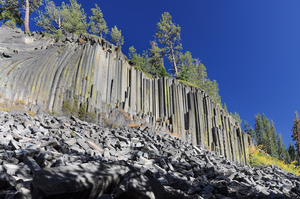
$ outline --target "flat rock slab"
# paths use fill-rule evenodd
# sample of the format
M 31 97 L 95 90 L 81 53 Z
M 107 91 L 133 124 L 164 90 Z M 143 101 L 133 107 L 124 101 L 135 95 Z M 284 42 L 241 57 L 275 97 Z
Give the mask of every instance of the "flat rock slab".
M 33 180 L 31 184 L 31 191 L 33 199 L 38 198 L 52 198 L 61 199 L 65 198 L 88 199 L 95 198 L 103 194 L 107 193 L 115 186 L 120 182 L 122 177 L 129 171 L 130 171 L 132 167 L 124 161 L 120 161 L 112 163 L 100 163 L 94 162 L 77 165 L 65 166 L 50 168 L 42 170 L 36 171 L 36 175 Z

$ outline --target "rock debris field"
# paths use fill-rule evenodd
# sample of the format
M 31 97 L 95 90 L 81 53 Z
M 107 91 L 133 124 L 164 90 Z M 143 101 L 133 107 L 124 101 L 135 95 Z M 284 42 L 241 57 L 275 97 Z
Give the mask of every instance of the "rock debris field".
M 69 118 L 65 117 L 55 117 L 47 115 L 31 117 L 27 114 L 0 112 L 0 198 L 10 199 L 14 198 L 96 198 L 100 199 L 121 198 L 152 198 L 216 198 L 220 199 L 231 198 L 293 198 L 297 196 L 295 191 L 299 184 L 299 177 L 273 166 L 263 167 L 253 167 L 240 165 L 214 152 L 209 151 L 200 146 L 196 146 L 163 132 L 154 132 L 147 128 L 140 127 L 136 128 L 123 127 L 114 129 L 105 128 L 95 124 L 84 122 L 73 116 Z

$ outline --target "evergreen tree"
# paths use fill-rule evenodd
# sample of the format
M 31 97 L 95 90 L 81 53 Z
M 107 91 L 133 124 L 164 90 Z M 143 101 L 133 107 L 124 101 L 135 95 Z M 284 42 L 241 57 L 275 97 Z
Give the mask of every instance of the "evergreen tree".
M 251 127 L 250 126 L 246 120 L 244 122 L 244 132 L 251 136 L 251 137 L 253 140 L 255 142 L 256 133 L 255 132 L 253 128 Z M 253 143 L 256 145 L 257 143 Z
M 277 153 L 277 135 L 274 123 L 271 119 L 271 124 L 270 135 L 269 140 L 270 144 L 270 148 L 271 152 L 270 154 L 272 157 L 276 157 L 278 156 Z
M 200 88 L 204 85 L 207 78 L 207 75 L 206 68 L 201 62 L 200 64 L 200 60 L 197 58 L 196 60 L 195 58 L 195 63 L 197 74 L 197 81 Z
M 25 9 L 24 26 L 24 30 L 27 34 L 28 33 L 30 32 L 29 25 L 29 17 L 31 13 L 38 9 L 41 4 L 42 4 L 42 0 L 20 0 L 20 7 L 24 8 Z
M 132 58 L 131 60 L 134 64 L 135 65 L 141 68 L 142 71 L 150 74 L 151 72 L 151 68 L 152 70 L 151 66 L 148 61 L 149 57 L 148 56 L 148 51 L 143 51 L 142 55 L 139 54 L 135 52 L 135 49 L 133 48 L 131 48 L 132 52 L 134 52 L 136 53 L 130 53 L 130 57 L 132 54 Z
M 227 108 L 226 102 L 225 104 L 224 102 L 223 109 L 227 111 L 228 111 Z M 248 122 L 247 124 L 249 125 Z M 245 120 L 245 122 L 246 122 L 246 121 Z
M 164 66 L 162 66 L 161 71 L 160 69 L 158 77 L 167 77 L 171 78 L 172 77 L 166 70 Z
M 290 141 L 288 149 L 288 153 L 290 157 L 291 161 L 292 162 L 297 160 L 297 156 L 296 151 L 294 147 L 294 144 L 293 146 L 291 142 Z
M 180 54 L 178 61 L 178 66 L 177 66 L 179 70 L 179 78 L 182 80 L 187 81 L 194 84 L 197 84 L 197 73 L 196 68 L 194 62 L 195 61 L 192 57 L 191 53 L 188 51 L 184 54 Z
M 39 27 L 46 32 L 52 34 L 57 32 L 57 30 L 61 30 L 62 28 L 62 23 L 63 17 L 61 12 L 61 8 L 55 5 L 55 4 L 53 1 L 45 0 L 44 7 L 45 5 L 45 9 L 44 11 L 40 10 L 37 12 L 39 13 L 38 17 L 35 18 L 36 24 Z
M 70 4 L 64 4 L 66 3 L 62 2 L 61 10 L 61 13 L 63 17 L 62 24 L 63 29 L 68 32 L 71 33 L 77 33 L 75 34 L 85 33 L 87 28 L 86 19 L 87 16 L 86 15 L 83 8 L 81 8 L 81 4 L 79 4 L 78 5 L 77 0 L 70 0 Z
M 255 124 L 254 129 L 255 127 L 256 136 L 255 140 L 257 144 L 257 146 L 259 145 L 263 145 L 264 143 L 265 138 L 265 134 L 263 129 L 264 127 L 263 128 L 263 123 L 261 119 L 261 115 L 258 113 L 255 117 Z
M 240 113 L 234 112 L 234 114 L 230 112 L 230 114 L 240 125 L 242 122 L 242 121 L 239 114 Z
M 211 81 L 210 79 L 206 79 L 204 85 L 201 86 L 203 87 L 199 87 L 202 89 L 207 93 L 214 102 L 221 104 L 221 95 L 220 97 L 219 93 L 218 82 L 217 84 L 216 80 Z
M 150 47 L 149 51 L 148 61 L 151 66 L 151 71 L 149 71 L 151 75 L 158 77 L 162 77 L 164 76 L 161 76 L 166 74 L 166 70 L 165 69 L 163 60 L 161 56 L 161 54 L 162 50 L 158 47 L 156 42 L 154 41 L 152 41 L 150 45 L 151 45 L 151 49 Z
M 22 25 L 24 21 L 23 22 L 22 16 L 19 10 L 19 7 L 18 0 L 4 0 L 0 1 L 0 21 L 2 21 L 1 25 L 5 25 L 16 28 L 16 25 L 20 26 Z
M 285 160 L 285 154 L 286 156 L 285 151 L 286 150 L 283 142 L 283 137 L 282 139 L 281 133 L 277 135 L 278 139 L 277 140 L 277 149 L 278 159 L 281 160 Z
M 129 59 L 132 59 L 134 54 L 136 53 L 136 48 L 135 50 L 134 46 L 131 46 L 129 49 Z
M 270 140 L 271 134 L 270 121 L 264 114 L 263 112 L 262 118 L 263 126 L 263 130 L 264 134 L 263 141 L 262 146 L 263 144 L 263 148 L 262 148 L 266 153 L 271 154 L 271 145 Z
M 124 43 L 124 38 L 121 33 L 121 30 L 118 30 L 117 26 L 114 26 L 114 28 L 112 28 L 111 33 L 111 41 L 116 43 L 116 46 L 122 46 Z
M 296 141 L 296 144 L 295 144 L 297 152 L 297 161 L 299 165 L 300 163 L 300 123 L 299 116 L 297 112 L 295 112 L 294 124 L 292 130 L 293 134 L 292 135 L 293 141 Z
M 286 148 L 284 148 L 285 157 L 284 161 L 286 162 L 284 163 L 290 164 L 292 162 L 289 154 Z M 283 146 L 285 147 L 284 143 Z
M 95 6 L 97 8 L 93 8 L 91 9 L 92 13 L 92 17 L 91 15 L 89 18 L 90 21 L 88 25 L 90 28 L 90 32 L 97 35 L 98 33 L 102 39 L 103 34 L 107 34 L 108 32 L 108 28 L 106 22 L 103 17 L 103 14 L 100 8 L 100 7 L 96 6 L 98 5 L 96 3 Z
M 173 64 L 173 69 L 175 73 L 175 76 L 178 77 L 179 75 L 179 71 L 177 65 L 177 63 L 179 52 L 182 48 L 180 41 L 181 40 L 180 35 L 181 28 L 180 26 L 173 23 L 171 15 L 167 12 L 165 12 L 160 18 L 158 23 L 157 24 L 157 28 L 155 36 L 155 38 L 157 38 L 159 43 L 163 45 L 162 51 L 162 55 L 164 56 L 168 56 L 168 58 L 169 62 Z

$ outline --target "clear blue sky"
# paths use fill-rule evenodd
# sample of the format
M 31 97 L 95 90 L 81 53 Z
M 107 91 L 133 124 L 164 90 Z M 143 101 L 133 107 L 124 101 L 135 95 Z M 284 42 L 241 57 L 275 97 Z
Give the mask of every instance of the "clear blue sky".
M 96 2 L 103 12 L 106 21 L 110 30 L 115 24 L 121 30 L 126 42 L 122 49 L 124 54 L 128 54 L 128 48 L 133 45 L 139 53 L 150 48 L 149 41 L 154 39 L 156 25 L 163 12 L 169 12 L 173 18 L 173 22 L 181 26 L 181 33 L 183 52 L 190 51 L 194 58 L 198 58 L 207 67 L 208 78 L 218 80 L 222 103 L 226 102 L 229 112 L 238 112 L 243 120 L 247 120 L 252 127 L 254 125 L 253 118 L 258 112 L 265 115 L 274 121 L 277 133 L 282 133 L 286 147 L 291 140 L 291 130 L 293 125 L 294 111 L 299 111 L 300 61 L 300 1 L 296 0 L 283 1 L 279 0 L 254 0 L 248 1 L 228 0 L 224 1 L 210 0 L 190 0 L 186 1 L 178 0 L 153 0 L 149 1 L 133 0 L 128 1 L 120 0 L 78 0 L 89 16 L 91 15 L 90 10 Z M 31 30 L 37 29 L 31 20 Z M 60 6 L 62 1 L 54 0 Z M 169 67 L 170 63 L 164 63 Z

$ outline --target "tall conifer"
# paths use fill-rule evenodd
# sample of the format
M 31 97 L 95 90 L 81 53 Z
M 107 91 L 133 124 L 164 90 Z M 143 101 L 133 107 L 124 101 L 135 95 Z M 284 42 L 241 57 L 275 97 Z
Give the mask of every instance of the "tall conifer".
M 292 145 L 291 141 L 289 144 L 288 151 L 291 161 L 295 161 L 297 158 L 296 149 L 295 151 L 294 145 Z
M 299 116 L 296 110 L 295 114 L 294 123 L 292 130 L 293 134 L 292 135 L 293 141 L 296 141 L 296 144 L 295 144 L 297 152 L 297 161 L 299 165 L 300 163 L 300 121 Z
M 285 145 L 284 147 L 283 139 L 281 133 L 276 136 L 278 136 L 277 143 L 277 149 L 278 159 L 281 160 L 285 160 L 286 152 Z
M 271 144 L 270 140 L 271 134 L 270 122 L 268 118 L 266 117 L 264 113 L 263 113 L 262 117 L 263 127 L 263 150 L 269 154 L 271 154 Z
M 181 39 L 180 34 L 181 28 L 179 25 L 172 22 L 172 17 L 168 12 L 164 12 L 159 20 L 157 24 L 157 29 L 156 33 L 154 37 L 157 38 L 159 43 L 163 45 L 162 50 L 163 56 L 168 56 L 169 62 L 173 64 L 173 69 L 175 73 L 175 76 L 178 77 L 179 73 L 178 67 L 177 66 L 177 62 L 180 50 L 182 49 L 182 45 L 180 42 Z
M 103 35 L 107 34 L 109 30 L 108 29 L 106 21 L 104 19 L 103 14 L 100 8 L 96 3 L 94 8 L 91 9 L 92 13 L 92 16 L 89 17 L 90 23 L 89 21 L 88 27 L 90 27 L 90 32 L 92 32 L 94 34 L 99 34 L 102 39 Z
M 251 136 L 251 137 L 253 140 L 255 142 L 256 140 L 255 141 L 256 134 L 253 128 L 251 127 L 250 126 L 246 120 L 244 122 L 244 132 Z M 256 146 L 257 143 L 254 143 Z
M 271 119 L 271 127 L 270 131 L 271 133 L 269 139 L 270 140 L 271 154 L 269 154 L 273 157 L 277 157 L 278 156 L 277 151 L 277 135 L 274 123 Z
M 255 116 L 254 121 L 255 119 L 255 125 L 254 129 L 255 127 L 256 137 L 256 141 L 257 145 L 263 145 L 264 143 L 265 135 L 263 127 L 263 123 L 261 119 L 261 115 L 259 113 Z

